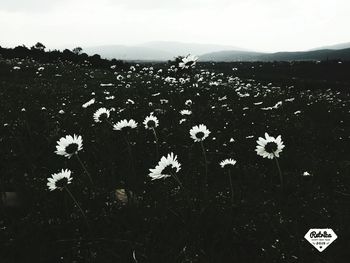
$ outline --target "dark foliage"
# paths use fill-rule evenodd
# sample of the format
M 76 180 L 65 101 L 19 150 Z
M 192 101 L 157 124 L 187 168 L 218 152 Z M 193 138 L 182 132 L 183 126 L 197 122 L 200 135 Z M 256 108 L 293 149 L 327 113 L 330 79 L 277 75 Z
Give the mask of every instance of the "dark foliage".
M 61 51 L 57 50 L 45 51 L 46 47 L 42 44 L 38 42 L 35 46 L 31 47 L 30 49 L 23 45 L 13 48 L 2 48 L 0 45 L 0 57 L 7 59 L 13 59 L 17 58 L 22 59 L 26 59 L 30 58 L 43 63 L 55 62 L 66 61 L 78 64 L 88 65 L 95 68 L 108 68 L 113 65 L 115 65 L 120 69 L 125 69 L 129 66 L 122 61 L 114 59 L 112 60 L 103 59 L 97 54 L 90 56 L 85 53 L 81 53 L 82 49 L 79 47 L 73 49 L 72 51 L 68 49 Z

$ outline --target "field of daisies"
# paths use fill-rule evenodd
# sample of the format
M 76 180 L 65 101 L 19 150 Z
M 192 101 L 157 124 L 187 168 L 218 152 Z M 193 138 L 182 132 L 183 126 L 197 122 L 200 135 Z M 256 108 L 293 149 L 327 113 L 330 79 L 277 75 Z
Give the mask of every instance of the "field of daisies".
M 280 72 L 273 80 L 260 72 L 267 68 L 283 68 L 277 63 L 196 63 L 196 58 L 188 56 L 169 63 L 143 64 L 129 63 L 121 68 L 113 65 L 109 68 L 94 68 L 89 63 L 77 64 L 66 62 L 41 63 L 28 59 L 0 60 L 0 185 L 1 199 L 0 222 L 0 262 L 265 262 L 345 262 L 349 255 L 350 223 L 350 79 L 321 81 L 314 78 L 287 78 Z M 321 254 L 304 239 L 305 232 L 314 227 L 333 229 L 339 238 Z M 311 73 L 319 64 L 310 61 L 307 66 Z M 349 72 L 350 64 L 330 66 L 344 67 Z M 291 70 L 295 67 L 287 62 Z

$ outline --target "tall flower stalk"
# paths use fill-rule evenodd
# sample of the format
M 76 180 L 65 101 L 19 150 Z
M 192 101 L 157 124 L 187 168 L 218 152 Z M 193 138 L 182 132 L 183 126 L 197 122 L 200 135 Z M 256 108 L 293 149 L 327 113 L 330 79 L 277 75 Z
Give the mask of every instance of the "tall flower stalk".
M 156 150 L 156 159 L 160 158 L 159 157 L 159 142 L 155 128 L 152 128 L 153 134 L 155 138 Z
M 87 228 L 90 229 L 90 225 L 89 225 L 87 217 L 85 213 L 74 196 L 71 192 L 67 186 L 65 187 L 64 188 L 64 189 L 68 194 L 73 201 L 76 206 L 77 206 L 85 221 Z
M 145 129 L 152 130 L 154 138 L 155 138 L 156 150 L 156 158 L 158 161 L 159 157 L 159 141 L 157 136 L 156 129 L 155 128 L 159 126 L 159 122 L 158 118 L 151 113 L 150 115 L 146 117 L 143 123 L 145 127 Z
M 136 176 L 136 174 L 134 164 L 133 156 L 130 143 L 127 137 L 128 132 L 131 130 L 136 128 L 137 126 L 137 122 L 136 122 L 132 119 L 128 120 L 124 119 L 125 120 L 122 120 L 113 125 L 113 130 L 123 132 L 123 137 L 126 144 L 130 160 L 130 164 L 131 168 L 133 171 L 134 176 Z
M 69 189 L 68 186 L 71 182 L 73 178 L 71 176 L 71 171 L 68 169 L 62 169 L 60 172 L 52 174 L 50 178 L 48 178 L 48 180 L 47 185 L 50 191 L 59 190 L 65 190 L 68 194 L 74 203 L 78 208 L 83 217 L 88 228 L 89 229 L 91 228 L 90 227 L 85 213 L 74 196 Z
M 281 183 L 281 187 L 283 190 L 284 186 L 284 182 L 282 173 L 279 162 L 277 157 L 275 155 L 274 159 L 278 170 L 280 182 Z
M 203 141 L 200 142 L 203 156 L 204 160 L 205 172 L 205 186 L 207 189 L 208 185 L 208 164 L 207 160 L 206 153 L 204 146 Z
M 227 168 L 229 181 L 231 193 L 231 204 L 234 205 L 234 190 L 232 180 L 231 172 L 231 168 L 236 164 L 236 160 L 232 159 L 226 159 L 219 163 L 222 168 Z
M 164 179 L 170 177 L 174 178 L 177 183 L 182 191 L 184 192 L 189 204 L 193 205 L 190 197 L 189 192 L 184 186 L 180 180 L 177 175 L 181 168 L 181 164 L 177 161 L 177 156 L 172 153 L 171 153 L 166 156 L 163 156 L 160 160 L 157 165 L 154 169 L 149 169 L 150 172 L 149 175 L 152 179 L 153 180 Z
M 274 159 L 275 159 L 275 163 L 279 174 L 280 183 L 282 190 L 284 186 L 284 182 L 283 177 L 278 159 L 279 158 L 279 154 L 281 153 L 285 146 L 282 140 L 280 134 L 277 138 L 268 135 L 268 133 L 265 133 L 265 138 L 260 137 L 257 141 L 256 151 L 258 155 L 262 156 L 263 158 Z
M 212 132 L 210 132 L 205 125 L 201 124 L 197 126 L 193 126 L 190 130 L 190 136 L 194 141 L 195 142 L 200 142 L 201 146 L 201 148 L 204 160 L 205 172 L 205 176 L 203 182 L 204 189 L 203 189 L 205 197 L 207 197 L 208 193 L 208 164 L 207 160 L 206 153 L 203 142 L 209 135 Z
M 91 175 L 87 169 L 83 162 L 80 158 L 78 154 L 75 155 L 75 156 L 85 173 L 88 177 L 91 184 L 93 185 L 94 183 Z

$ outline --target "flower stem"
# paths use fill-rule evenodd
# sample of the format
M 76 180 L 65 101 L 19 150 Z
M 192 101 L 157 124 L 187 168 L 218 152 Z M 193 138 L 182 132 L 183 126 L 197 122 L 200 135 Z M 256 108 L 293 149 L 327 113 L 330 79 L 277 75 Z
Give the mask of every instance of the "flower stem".
M 279 174 L 281 186 L 282 190 L 284 185 L 283 182 L 283 178 L 281 170 L 278 159 L 275 155 L 274 157 L 276 164 Z
M 231 171 L 229 168 L 228 173 L 229 180 L 231 191 L 231 202 L 233 206 L 234 203 L 234 193 L 232 180 L 231 175 Z
M 132 152 L 130 143 L 126 135 L 124 134 L 123 136 L 127 146 L 127 150 L 129 155 L 131 168 L 133 172 L 134 176 L 136 176 L 136 174 L 134 164 Z
M 76 157 L 78 161 L 87 175 L 92 185 L 93 185 L 93 181 L 91 176 L 86 167 L 83 163 L 77 153 L 76 156 Z
M 155 138 L 156 144 L 156 160 L 160 159 L 159 158 L 159 143 L 158 138 L 156 133 L 155 128 L 152 127 L 152 130 Z
M 74 196 L 68 188 L 69 187 L 64 187 L 64 188 L 71 198 L 80 211 L 82 215 L 84 218 L 86 224 L 88 228 L 89 230 L 90 228 L 90 227 L 86 216 L 83 210 L 77 201 Z
M 204 159 L 205 167 L 205 174 L 204 185 L 205 189 L 204 190 L 207 195 L 208 181 L 208 170 L 207 159 L 205 150 L 204 145 L 202 140 L 201 142 L 201 147 Z
M 175 173 L 171 172 L 172 177 L 174 177 L 174 178 L 180 187 L 184 192 L 189 203 L 189 204 L 193 205 L 192 201 L 190 197 L 189 192 L 187 189 L 187 188 L 184 187 L 182 183 L 178 177 Z
M 111 124 L 112 129 L 114 127 L 113 123 L 108 120 L 107 118 L 106 121 L 110 126 Z

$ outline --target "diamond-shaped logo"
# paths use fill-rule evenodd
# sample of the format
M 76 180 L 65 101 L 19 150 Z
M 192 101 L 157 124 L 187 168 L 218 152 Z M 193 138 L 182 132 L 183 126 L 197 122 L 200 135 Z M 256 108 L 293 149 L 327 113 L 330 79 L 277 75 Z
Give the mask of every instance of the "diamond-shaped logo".
M 321 252 L 325 250 L 337 237 L 337 236 L 332 229 L 311 229 L 305 234 L 304 238 L 310 242 L 317 250 Z

